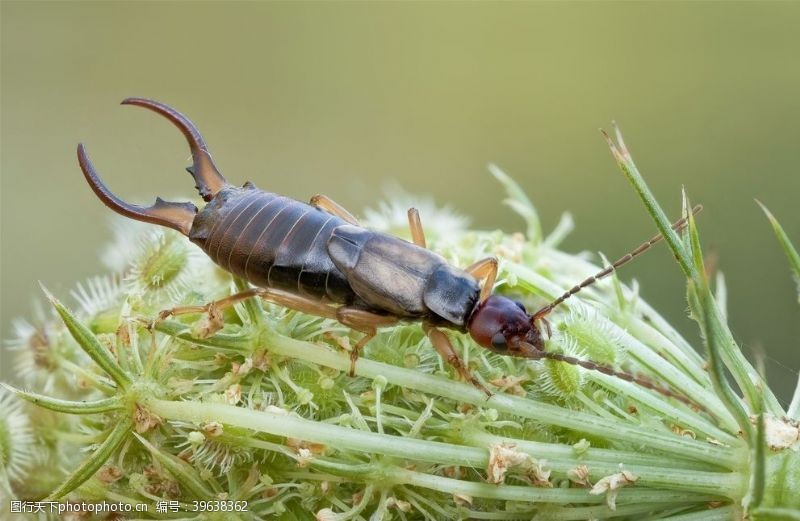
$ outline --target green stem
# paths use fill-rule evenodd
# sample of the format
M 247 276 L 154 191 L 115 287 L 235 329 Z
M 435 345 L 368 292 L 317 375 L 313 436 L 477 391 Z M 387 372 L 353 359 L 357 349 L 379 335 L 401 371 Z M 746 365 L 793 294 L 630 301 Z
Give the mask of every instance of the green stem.
M 118 392 L 112 380 L 101 375 L 95 374 L 84 368 L 68 360 L 63 359 L 58 363 L 69 372 L 79 375 L 93 385 L 98 390 L 104 393 L 112 395 Z
M 798 287 L 798 300 L 800 303 L 800 255 L 792 243 L 788 236 L 779 222 L 767 208 L 761 202 L 756 201 L 762 209 L 770 222 L 776 236 L 783 249 L 789 263 L 792 274 Z
M 766 459 L 765 450 L 767 446 L 765 421 L 763 410 L 759 410 L 757 415 L 756 434 L 753 446 L 752 469 L 752 476 L 750 490 L 750 500 L 748 508 L 752 510 L 757 509 L 761 504 L 764 497 L 766 481 Z
M 694 307 L 697 316 L 707 344 L 707 350 L 709 358 L 709 368 L 712 382 L 725 407 L 736 420 L 743 435 L 752 441 L 752 431 L 747 413 L 739 399 L 730 386 L 725 376 L 718 333 L 714 325 L 713 311 L 714 303 L 707 286 L 699 286 L 690 281 L 688 291 L 690 306 Z M 762 402 L 750 402 L 759 405 Z
M 639 195 L 660 232 L 673 252 L 687 279 L 702 288 L 704 274 L 700 273 L 684 245 L 644 180 L 626 148 L 618 128 L 615 129 L 618 144 L 614 144 L 608 136 L 604 134 L 621 169 Z M 712 300 L 708 327 L 706 333 L 715 335 L 722 340 L 719 345 L 724 363 L 741 389 L 748 403 L 752 407 L 756 402 L 761 400 L 758 388 L 763 392 L 768 410 L 776 415 L 783 414 L 780 406 L 770 389 L 765 385 L 756 371 L 747 360 L 734 340 L 730 331 Z
M 293 415 L 251 410 L 228 405 L 191 402 L 180 402 L 151 399 L 145 403 L 151 412 L 165 419 L 187 421 L 199 424 L 212 421 L 278 436 L 290 437 L 323 444 L 336 449 L 378 454 L 405 459 L 485 469 L 489 462 L 488 444 L 481 448 L 376 433 L 308 420 Z M 739 474 L 707 472 L 665 468 L 653 470 L 653 482 L 649 482 L 652 468 L 642 467 L 635 470 L 642 483 L 695 492 L 709 493 L 715 496 L 738 497 L 741 487 Z M 618 472 L 618 463 L 598 463 L 592 463 L 598 477 Z M 556 462 L 559 472 L 565 472 L 575 467 L 576 461 Z M 493 438 L 489 440 L 501 442 L 500 438 Z M 513 440 L 523 446 L 525 442 Z M 476 434 L 473 440 L 481 439 Z
M 41 287 L 61 318 L 74 340 L 80 345 L 84 352 L 88 355 L 122 388 L 126 388 L 131 382 L 130 378 L 121 367 L 108 349 L 102 345 L 92 331 L 81 322 L 77 320 L 71 312 L 43 286 Z
M 516 448 L 538 459 L 547 458 L 547 467 L 562 475 L 582 464 L 588 466 L 592 480 L 619 472 L 619 464 L 639 477 L 636 485 L 654 488 L 663 488 L 718 495 L 724 495 L 732 499 L 741 499 L 746 487 L 746 478 L 742 473 L 730 472 L 708 472 L 678 468 L 666 468 L 663 461 L 658 462 L 657 466 L 651 463 L 638 463 L 635 458 L 612 461 L 603 461 L 593 460 L 587 457 L 582 458 L 549 456 L 539 450 L 539 443 L 497 436 L 484 432 L 475 430 L 465 433 L 465 439 L 480 446 L 489 446 L 504 443 L 514 444 Z
M 800 513 L 797 509 L 775 507 L 777 508 L 768 507 L 766 508 L 758 508 L 750 512 L 752 519 L 759 521 L 800 521 Z
M 783 416 L 784 412 L 782 407 L 772 391 L 746 359 L 737 345 L 730 330 L 722 317 L 710 292 L 707 288 L 702 291 L 708 292 L 707 303 L 709 310 L 707 333 L 719 341 L 719 348 L 722 360 L 733 376 L 735 381 L 743 390 L 746 401 L 753 409 L 755 404 L 763 399 L 766 410 L 776 416 Z
M 174 476 L 183 489 L 187 490 L 195 499 L 202 500 L 211 500 L 215 497 L 212 491 L 207 488 L 198 475 L 194 467 L 174 455 L 165 452 L 150 443 L 144 438 L 138 434 L 134 433 L 134 435 L 139 441 L 153 456 L 157 460 Z
M 215 440 L 217 441 L 234 445 L 248 447 L 275 452 L 282 454 L 293 459 L 297 459 L 297 455 L 289 448 L 283 445 L 251 437 L 231 435 L 227 433 L 224 433 Z
M 614 377 L 597 372 L 589 372 L 587 375 L 588 379 L 616 393 L 628 396 L 659 413 L 663 416 L 664 420 L 669 421 L 690 429 L 696 434 L 705 435 L 722 443 L 735 446 L 744 446 L 742 440 L 720 429 L 696 414 L 689 412 L 685 408 L 673 405 L 651 392 L 647 391 L 640 386 Z
M 59 487 L 50 494 L 46 501 L 56 501 L 78 487 L 95 474 L 117 449 L 129 436 L 133 423 L 131 417 L 125 417 L 116 424 L 108 436 L 95 452 L 90 455 Z
M 526 519 L 533 519 L 536 514 L 537 510 L 532 509 L 527 511 L 521 510 L 514 510 L 506 511 L 502 510 L 494 511 L 487 511 L 469 510 L 466 514 L 466 518 L 472 520 L 511 520 L 516 521 Z M 547 521 L 551 521 L 549 517 Z
M 796 420 L 800 420 L 800 375 L 798 375 L 798 379 L 796 387 L 790 404 L 787 410 L 787 415 L 788 417 Z
M 604 503 L 607 499 L 601 495 L 590 495 L 588 489 L 572 488 L 539 488 L 528 486 L 505 485 L 499 486 L 492 484 L 464 481 L 398 468 L 393 471 L 388 479 L 405 484 L 422 487 L 450 494 L 462 494 L 489 499 L 541 503 L 571 504 L 576 503 Z M 704 503 L 719 498 L 713 495 L 696 495 L 681 491 L 668 491 L 634 487 L 622 489 L 617 499 L 618 504 L 650 502 L 654 503 L 695 501 Z
M 527 225 L 526 236 L 528 240 L 531 244 L 538 245 L 542 239 L 542 233 L 541 224 L 535 208 L 525 193 L 515 181 L 494 164 L 489 164 L 488 168 L 490 172 L 505 188 L 508 196 L 503 202 L 513 210 L 522 216 L 525 220 Z
M 2 387 L 31 403 L 44 408 L 58 412 L 62 412 L 70 414 L 90 414 L 106 412 L 122 408 L 122 399 L 118 396 L 114 396 L 107 398 L 94 401 L 74 401 L 58 399 L 30 392 L 19 390 L 4 383 L 0 383 Z
M 670 516 L 669 519 L 673 521 L 729 521 L 733 519 L 741 519 L 741 510 L 731 505 L 711 509 L 705 508 L 698 511 L 682 515 Z
M 358 516 L 366 507 L 370 503 L 371 497 L 375 488 L 373 484 L 370 484 L 365 487 L 359 503 L 355 505 L 349 510 L 335 515 L 334 519 L 337 521 L 345 521 L 351 518 Z
M 505 441 L 525 444 L 525 451 L 537 458 L 554 459 L 574 459 L 576 465 L 583 463 L 589 464 L 596 462 L 617 464 L 622 462 L 644 466 L 650 466 L 693 470 L 714 471 L 720 470 L 720 466 L 688 459 L 671 457 L 666 459 L 662 456 L 634 451 L 590 447 L 579 454 L 573 446 L 560 443 L 551 443 L 496 437 L 476 427 L 469 427 L 465 426 L 459 430 L 460 435 L 457 440 L 470 445 L 485 447 L 490 444 Z M 430 413 L 426 414 L 391 405 L 385 405 L 386 412 L 416 420 L 415 425 L 422 419 L 430 418 Z M 452 430 L 450 424 L 439 420 L 439 425 L 432 426 L 434 433 Z M 416 437 L 420 428 L 412 428 L 406 437 Z M 406 423 L 395 419 L 390 422 L 397 427 Z M 490 436 L 491 438 L 481 438 L 481 435 Z M 389 420 L 383 420 L 388 424 Z
M 88 480 L 81 485 L 78 489 L 89 499 L 106 499 L 106 500 L 130 505 L 135 508 L 138 505 L 146 504 L 139 498 L 134 498 L 118 492 L 109 490 L 108 485 L 101 482 L 95 477 Z
M 602 132 L 620 168 L 643 202 L 648 212 L 654 220 L 659 231 L 670 248 L 675 254 L 676 259 L 687 278 L 693 279 L 698 275 L 690 261 L 686 249 L 676 231 L 672 229 L 671 223 L 664 213 L 659 204 L 649 189 L 634 162 L 625 145 L 619 130 L 615 124 L 615 132 L 617 140 L 616 145 L 604 131 Z
M 322 444 L 340 449 L 346 449 L 367 453 L 378 453 L 401 458 L 435 462 L 443 464 L 477 467 L 485 466 L 489 460 L 487 450 L 469 447 L 462 447 L 445 443 L 405 438 L 353 429 L 313 421 L 287 414 L 278 414 L 266 411 L 255 411 L 233 406 L 189 401 L 179 402 L 151 399 L 146 402 L 150 411 L 163 418 L 193 422 L 198 424 L 213 421 L 279 436 L 290 437 Z
M 547 521 L 583 521 L 589 519 L 607 519 L 616 517 L 631 516 L 636 516 L 630 518 L 637 519 L 643 518 L 646 515 L 664 509 L 668 509 L 672 510 L 677 507 L 690 508 L 692 504 L 679 505 L 668 503 L 648 503 L 644 504 L 637 504 L 617 505 L 616 509 L 612 511 L 607 505 L 603 505 L 584 507 L 568 507 L 556 509 L 549 509 L 545 512 Z
M 605 502 L 604 496 L 590 494 L 587 488 L 542 488 L 504 484 L 500 486 L 493 484 L 466 481 L 429 474 L 394 466 L 359 465 L 360 471 L 355 472 L 345 468 L 325 467 L 326 470 L 335 475 L 346 474 L 350 479 L 360 482 L 380 482 L 386 486 L 409 485 L 416 486 L 448 494 L 461 494 L 476 497 L 499 500 L 568 505 L 579 503 L 597 504 Z M 720 497 L 714 493 L 710 494 L 694 493 L 697 491 L 679 492 L 634 487 L 622 490 L 617 501 L 620 505 L 631 504 L 641 505 L 643 503 L 650 505 L 649 511 L 662 504 L 689 503 L 703 503 Z
M 628 322 L 627 327 L 632 336 L 639 339 L 642 343 L 653 349 L 656 353 L 669 359 L 672 363 L 680 368 L 683 373 L 691 377 L 696 382 L 707 389 L 711 387 L 707 374 L 702 367 L 702 360 L 700 364 L 695 364 L 695 358 L 686 356 L 684 351 L 675 351 L 675 344 L 656 328 L 638 318 L 631 318 Z M 699 354 L 696 358 L 699 359 Z
M 483 392 L 470 385 L 395 366 L 361 358 L 356 365 L 356 374 L 372 379 L 381 374 L 391 384 L 482 407 L 491 407 L 506 413 L 577 431 L 605 437 L 616 441 L 633 443 L 637 446 L 643 445 L 684 458 L 691 458 L 735 469 L 742 465 L 739 450 L 726 449 L 672 434 L 655 432 L 650 429 L 607 420 L 583 412 L 564 409 L 556 406 L 506 394 L 495 394 L 488 400 Z M 270 333 L 267 342 L 272 353 L 304 360 L 342 371 L 349 370 L 349 356 L 313 344 Z

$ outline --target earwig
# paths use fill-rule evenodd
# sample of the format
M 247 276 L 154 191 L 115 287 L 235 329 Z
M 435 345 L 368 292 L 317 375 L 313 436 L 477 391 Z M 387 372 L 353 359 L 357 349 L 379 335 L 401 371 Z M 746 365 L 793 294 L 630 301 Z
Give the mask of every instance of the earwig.
M 308 204 L 258 189 L 250 181 L 239 187 L 229 184 L 217 168 L 199 131 L 186 116 L 160 102 L 139 98 L 126 98 L 121 104 L 141 106 L 165 117 L 181 131 L 189 145 L 193 165 L 187 168 L 205 205 L 201 210 L 191 203 L 168 202 L 158 198 L 150 208 L 133 205 L 120 200 L 102 183 L 82 144 L 78 146 L 79 164 L 89 185 L 104 205 L 129 218 L 173 228 L 200 247 L 217 265 L 257 286 L 204 306 L 185 306 L 163 311 L 158 318 L 189 313 L 215 312 L 248 298 L 257 297 L 302 312 L 335 320 L 364 334 L 351 351 L 350 376 L 354 374 L 359 352 L 377 333 L 378 329 L 404 321 L 419 321 L 437 352 L 467 380 L 491 396 L 491 392 L 473 376 L 460 359 L 442 327 L 469 334 L 477 344 L 499 354 L 565 362 L 633 382 L 694 406 L 690 399 L 641 377 L 590 361 L 546 351 L 540 323 L 550 332 L 546 317 L 561 303 L 649 249 L 664 237 L 658 234 L 593 276 L 588 278 L 531 315 L 522 303 L 491 293 L 498 271 L 498 259 L 489 256 L 463 269 L 451 265 L 441 256 L 427 249 L 424 232 L 418 212 L 412 208 L 407 213 L 413 242 L 363 228 L 352 214 L 324 195 L 314 196 Z M 676 231 L 686 227 L 687 217 L 671 225 Z M 691 213 L 700 212 L 699 205 Z

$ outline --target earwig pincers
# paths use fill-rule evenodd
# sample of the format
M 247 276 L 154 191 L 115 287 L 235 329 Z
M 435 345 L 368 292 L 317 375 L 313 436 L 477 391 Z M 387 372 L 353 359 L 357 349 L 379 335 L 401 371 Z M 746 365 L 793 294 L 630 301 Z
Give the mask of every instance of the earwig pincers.
M 545 318 L 556 306 L 647 250 L 663 238 L 659 234 L 530 315 L 523 304 L 492 292 L 498 269 L 498 259 L 489 256 L 462 269 L 451 265 L 441 256 L 426 248 L 425 236 L 418 212 L 412 208 L 407 213 L 413 243 L 362 227 L 352 214 L 323 194 L 312 197 L 308 204 L 259 189 L 249 181 L 240 187 L 229 184 L 217 168 L 199 131 L 185 115 L 157 101 L 130 97 L 121 103 L 147 108 L 167 118 L 182 132 L 189 145 L 193 164 L 188 169 L 206 206 L 199 210 L 193 203 L 168 202 L 158 198 L 150 208 L 133 205 L 120 200 L 102 183 L 82 144 L 78 146 L 79 164 L 90 186 L 105 205 L 128 218 L 173 228 L 200 247 L 217 265 L 257 286 L 204 306 L 185 306 L 163 311 L 159 317 L 218 310 L 255 296 L 294 310 L 335 320 L 364 334 L 351 351 L 350 376 L 354 373 L 360 349 L 376 335 L 378 329 L 404 321 L 419 321 L 437 352 L 467 380 L 491 397 L 491 392 L 465 367 L 442 328 L 468 333 L 477 344 L 496 353 L 532 359 L 550 359 L 573 364 L 631 381 L 693 405 L 689 398 L 652 384 L 649 380 L 590 361 L 546 351 L 540 323 L 549 329 Z M 675 231 L 686 226 L 686 217 L 673 224 Z

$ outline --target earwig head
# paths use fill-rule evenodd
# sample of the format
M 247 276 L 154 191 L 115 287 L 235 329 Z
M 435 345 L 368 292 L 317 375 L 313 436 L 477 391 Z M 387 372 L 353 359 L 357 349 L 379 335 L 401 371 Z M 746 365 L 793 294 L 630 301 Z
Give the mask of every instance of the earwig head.
M 467 323 L 467 329 L 472 338 L 480 345 L 496 353 L 533 359 L 542 359 L 568 363 L 634 383 L 679 400 L 691 406 L 706 410 L 702 405 L 682 394 L 656 385 L 646 378 L 589 360 L 584 360 L 562 353 L 545 351 L 543 338 L 538 324 L 543 323 L 549 336 L 550 328 L 546 318 L 556 307 L 585 288 L 593 284 L 642 253 L 664 238 L 660 234 L 653 237 L 599 272 L 573 287 L 551 302 L 532 314 L 528 314 L 524 306 L 520 303 L 498 295 L 492 295 L 477 304 Z M 688 224 L 688 215 L 672 224 L 672 230 L 679 231 Z M 703 209 L 698 205 L 693 208 L 691 213 L 696 214 Z
M 499 354 L 531 358 L 539 358 L 536 351 L 543 351 L 544 345 L 540 330 L 532 321 L 532 317 L 527 312 L 524 306 L 520 303 L 499 295 L 493 295 L 477 305 L 470 318 L 467 328 L 469 333 L 478 344 Z

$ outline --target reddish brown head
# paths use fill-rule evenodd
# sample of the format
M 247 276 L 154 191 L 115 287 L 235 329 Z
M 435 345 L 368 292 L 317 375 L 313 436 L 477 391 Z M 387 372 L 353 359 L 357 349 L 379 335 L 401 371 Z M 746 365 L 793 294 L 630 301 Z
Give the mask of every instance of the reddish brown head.
M 550 331 L 546 317 L 559 305 L 577 293 L 601 279 L 642 253 L 664 237 L 660 234 L 653 237 L 594 275 L 579 283 L 551 302 L 532 314 L 528 314 L 524 306 L 520 303 L 498 295 L 492 295 L 477 304 L 467 323 L 467 330 L 473 339 L 480 345 L 499 354 L 535 359 L 547 359 L 572 364 L 631 382 L 677 399 L 692 406 L 705 410 L 703 406 L 678 392 L 657 385 L 645 378 L 588 360 L 582 360 L 564 353 L 545 351 L 543 338 L 537 323 L 544 323 L 549 337 Z M 677 231 L 682 229 L 688 224 L 688 216 L 675 222 L 671 227 Z M 692 214 L 698 213 L 703 207 L 697 206 L 692 209 Z
M 502 296 L 492 295 L 476 305 L 467 324 L 467 331 L 478 344 L 500 354 L 536 359 L 551 358 L 587 366 L 576 359 L 567 360 L 563 355 L 545 352 L 543 339 L 537 323 L 543 322 L 547 328 L 548 336 L 550 331 L 545 317 L 559 305 L 583 289 L 593 284 L 642 253 L 661 240 L 663 236 L 659 233 L 596 274 L 586 279 L 531 315 L 522 304 Z M 688 216 L 675 222 L 671 227 L 675 230 L 679 230 L 687 226 Z M 698 213 L 703 207 L 698 205 L 692 209 L 692 214 Z M 597 364 L 591 364 L 595 369 Z
M 523 304 L 505 297 L 497 295 L 493 295 L 477 305 L 471 316 L 467 325 L 468 332 L 478 344 L 499 354 L 531 358 L 540 358 L 544 345 L 541 333 L 533 320 L 533 316 L 528 314 Z

